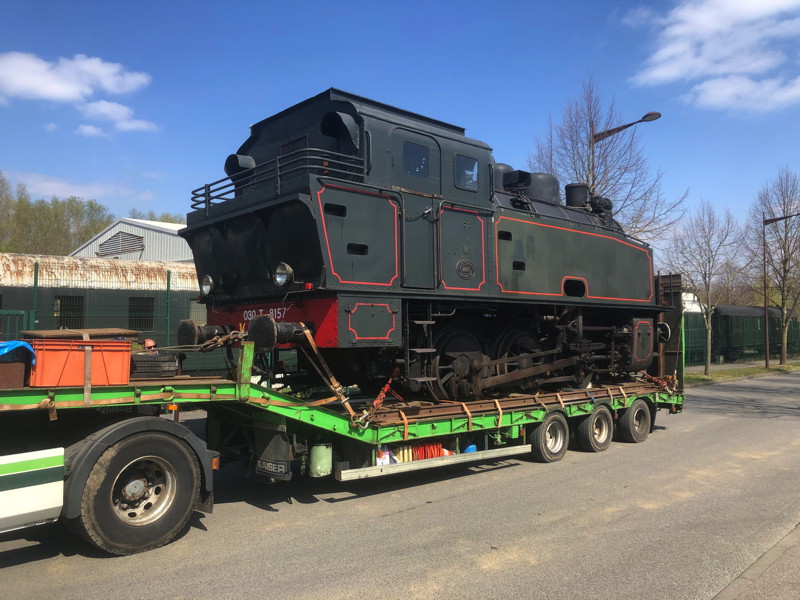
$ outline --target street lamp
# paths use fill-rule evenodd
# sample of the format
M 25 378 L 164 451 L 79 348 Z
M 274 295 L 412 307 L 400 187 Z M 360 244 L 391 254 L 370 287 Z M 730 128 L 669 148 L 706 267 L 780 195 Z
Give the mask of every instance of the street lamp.
M 595 143 L 599 142 L 628 128 L 643 122 L 655 121 L 661 117 L 661 113 L 657 112 L 648 112 L 640 119 L 636 121 L 600 132 L 596 133 L 592 132 L 592 142 Z
M 766 231 L 766 225 L 773 224 L 793 217 L 800 216 L 800 213 L 772 218 L 767 219 L 762 212 L 762 231 L 763 253 L 763 273 L 764 295 L 764 328 L 765 350 L 765 368 L 770 369 L 769 354 L 769 328 L 768 305 L 768 288 L 767 265 L 767 254 Z
M 654 121 L 661 117 L 661 112 L 648 112 L 643 117 L 636 121 L 596 133 L 594 130 L 594 121 L 590 119 L 590 135 L 589 140 L 590 144 L 589 153 L 589 172 L 590 194 L 594 194 L 594 167 L 595 159 L 594 144 L 612 136 L 640 123 Z

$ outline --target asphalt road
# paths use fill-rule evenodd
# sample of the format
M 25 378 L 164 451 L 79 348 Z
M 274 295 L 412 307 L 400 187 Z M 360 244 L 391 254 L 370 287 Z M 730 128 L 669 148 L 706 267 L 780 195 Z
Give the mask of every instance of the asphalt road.
M 659 413 L 656 430 L 643 445 L 615 443 L 601 455 L 572 451 L 559 463 L 545 465 L 516 458 L 478 467 L 459 467 L 344 484 L 329 480 L 311 480 L 266 486 L 244 478 L 237 467 L 218 474 L 215 514 L 196 517 L 187 533 L 167 547 L 131 557 L 106 558 L 53 525 L 0 535 L 0 598 L 158 599 L 163 598 L 481 598 L 576 598 L 631 599 L 712 598 L 800 523 L 800 373 L 690 389 L 686 412 L 678 416 Z

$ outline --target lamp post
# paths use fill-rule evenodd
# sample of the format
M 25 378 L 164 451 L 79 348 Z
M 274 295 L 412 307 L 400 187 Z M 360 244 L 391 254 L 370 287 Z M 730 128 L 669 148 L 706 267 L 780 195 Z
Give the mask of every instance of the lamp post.
M 594 148 L 595 144 L 640 123 L 653 121 L 658 119 L 662 116 L 660 112 L 648 112 L 643 117 L 636 121 L 623 125 L 599 132 L 594 132 L 594 121 L 590 119 L 589 156 L 589 168 L 590 194 L 594 194 L 594 173 L 595 153 Z
M 792 218 L 800 215 L 800 213 L 772 218 L 766 218 L 764 213 L 762 213 L 762 231 L 763 253 L 763 274 L 764 296 L 764 329 L 765 351 L 765 368 L 770 369 L 769 348 L 769 328 L 768 305 L 768 287 L 767 264 L 767 253 L 766 230 L 766 226 L 772 224 Z

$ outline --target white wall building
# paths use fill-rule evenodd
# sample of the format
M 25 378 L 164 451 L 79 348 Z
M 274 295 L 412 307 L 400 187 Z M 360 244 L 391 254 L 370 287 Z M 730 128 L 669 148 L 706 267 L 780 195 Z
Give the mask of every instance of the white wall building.
M 114 258 L 128 260 L 149 261 L 192 262 L 193 258 L 188 243 L 176 233 L 186 225 L 154 221 L 126 218 L 122 218 L 88 241 L 69 255 L 73 257 L 94 258 Z

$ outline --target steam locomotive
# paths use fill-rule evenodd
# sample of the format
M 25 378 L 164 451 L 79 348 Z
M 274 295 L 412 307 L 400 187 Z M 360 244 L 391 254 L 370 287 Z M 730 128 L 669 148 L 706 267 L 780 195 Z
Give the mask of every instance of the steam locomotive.
M 224 162 L 227 177 L 194 190 L 186 227 L 181 233 L 192 248 L 208 323 L 182 322 L 178 338 L 182 344 L 197 344 L 215 336 L 244 331 L 255 343 L 264 374 L 290 383 L 293 393 L 319 384 L 319 377 L 372 394 L 391 385 L 397 393 L 460 401 L 511 391 L 531 392 L 618 382 L 650 367 L 666 329 L 659 322 L 650 246 L 625 234 L 613 218 L 611 200 L 591 196 L 587 184 L 568 184 L 562 204 L 558 180 L 549 175 L 522 171 L 494 161 L 489 145 L 465 136 L 465 129 L 332 88 L 253 125 L 243 145 Z M 281 356 L 294 347 L 300 349 L 297 368 Z

